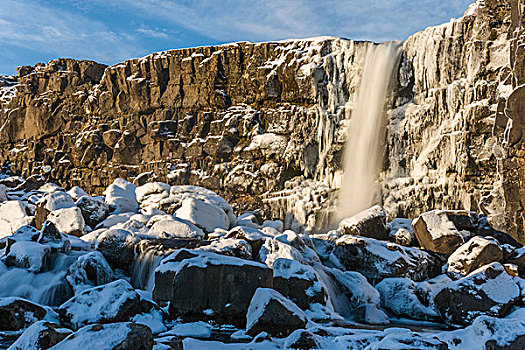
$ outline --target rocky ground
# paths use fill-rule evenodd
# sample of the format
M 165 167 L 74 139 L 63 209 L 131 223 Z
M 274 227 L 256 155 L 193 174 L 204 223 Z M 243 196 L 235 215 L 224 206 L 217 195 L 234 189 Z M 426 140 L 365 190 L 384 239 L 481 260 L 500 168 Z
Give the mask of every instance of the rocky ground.
M 473 212 L 436 210 L 424 213 L 414 220 L 398 219 L 388 222 L 384 211 L 379 205 L 342 221 L 337 229 L 321 234 L 305 234 L 283 229 L 283 222 L 263 220 L 259 211 L 235 213 L 227 201 L 210 190 L 195 186 L 171 186 L 157 181 L 137 186 L 123 179 L 116 179 L 101 196 L 92 197 L 77 186 L 67 190 L 52 183 L 36 186 L 32 180 L 3 175 L 0 181 L 0 348 L 19 349 L 204 349 L 215 348 L 248 349 L 525 349 L 525 248 L 508 235 L 489 226 L 485 216 Z

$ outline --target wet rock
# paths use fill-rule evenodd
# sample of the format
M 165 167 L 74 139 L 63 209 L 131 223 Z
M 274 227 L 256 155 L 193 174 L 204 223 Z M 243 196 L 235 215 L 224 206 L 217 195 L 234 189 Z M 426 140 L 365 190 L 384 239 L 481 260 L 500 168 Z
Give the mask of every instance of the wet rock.
M 6 257 L 5 262 L 7 267 L 13 266 L 26 269 L 31 272 L 35 272 L 36 273 L 44 271 L 47 267 L 51 249 L 49 246 L 33 242 L 19 241 L 10 246 L 9 252 Z
M 342 234 L 356 235 L 366 237 L 382 240 L 386 240 L 388 237 L 388 231 L 386 225 L 386 212 L 379 206 L 374 206 L 351 217 L 343 220 L 339 223 L 339 229 Z
M 258 287 L 273 287 L 272 270 L 263 264 L 203 251 L 181 249 L 166 257 L 155 271 L 155 286 L 153 292 L 154 301 L 170 301 L 169 313 L 174 317 L 181 317 L 187 321 L 200 320 L 213 320 L 222 324 L 231 324 L 244 327 L 246 313 L 254 292 Z
M 109 206 L 105 202 L 103 198 L 97 197 L 81 196 L 76 202 L 75 204 L 81 211 L 86 224 L 92 228 L 94 228 L 101 222 L 106 219 L 109 213 Z
M 445 322 L 452 324 L 468 325 L 477 317 L 482 315 L 502 317 L 508 313 L 520 296 L 520 288 L 514 279 L 507 274 L 503 266 L 499 263 L 495 262 L 480 268 L 474 271 L 469 275 L 454 282 L 439 292 L 435 298 L 435 304 Z
M 136 254 L 134 253 L 135 247 L 139 240 L 136 236 L 128 231 L 120 229 L 109 229 L 98 236 L 96 248 L 105 258 L 112 268 L 116 268 L 124 270 L 128 269 L 132 264 Z
M 72 333 L 70 329 L 63 328 L 57 324 L 46 321 L 39 321 L 34 323 L 24 331 L 24 333 L 11 345 L 10 350 L 47 350 L 55 345 Z
M 78 259 L 67 268 L 66 280 L 76 291 L 106 284 L 112 281 L 113 277 L 113 272 L 103 255 L 100 252 L 97 251 L 88 253 L 77 258 Z
M 468 230 L 474 230 L 475 226 L 475 222 L 472 213 L 465 211 L 452 211 L 434 210 L 420 215 L 413 223 L 413 231 L 420 244 L 424 249 L 439 253 L 449 255 L 465 242 L 464 235 L 459 231 Z
M 89 325 L 82 328 L 67 337 L 62 341 L 50 349 L 55 350 L 85 349 L 110 350 L 151 350 L 153 347 L 153 337 L 150 328 L 144 325 L 128 322 L 120 322 L 122 323 L 101 324 Z
M 9 297 L 7 298 L 0 298 L 0 330 L 5 331 L 16 331 L 25 328 L 38 321 L 43 319 L 46 315 L 46 310 L 41 306 L 25 299 L 14 297 Z
M 246 334 L 254 336 L 264 331 L 271 335 L 280 337 L 288 335 L 294 331 L 305 327 L 307 322 L 307 317 L 301 309 L 291 301 L 283 296 L 278 292 L 272 289 L 266 288 L 258 288 L 253 296 L 246 317 Z
M 58 311 L 60 322 L 69 328 L 76 330 L 88 324 L 100 323 L 109 323 L 130 321 L 135 315 L 148 312 L 156 306 L 152 303 L 142 298 L 133 288 L 129 283 L 123 280 L 118 280 L 108 284 L 88 289 L 77 295 L 61 305 Z
M 503 250 L 495 239 L 485 238 L 477 236 L 471 239 L 466 243 L 459 247 L 448 259 L 448 267 L 447 272 L 451 277 L 460 278 L 465 276 L 482 266 L 486 265 L 492 262 L 500 262 L 503 258 Z
M 73 206 L 68 208 L 58 209 L 50 212 L 47 219 L 54 224 L 59 231 L 66 234 L 75 236 L 79 237 L 83 235 L 85 227 L 85 222 L 83 217 L 82 212 L 77 206 Z
M 320 281 L 315 271 L 312 267 L 290 259 L 278 258 L 273 265 L 273 288 L 285 297 L 289 299 L 302 309 L 305 310 L 309 308 L 311 304 L 317 303 L 322 305 L 326 305 L 328 297 L 324 287 Z
M 357 236 L 345 235 L 336 240 L 336 245 L 331 253 L 330 260 L 347 271 L 355 271 L 359 272 L 372 281 L 378 281 L 384 278 L 393 277 L 407 277 L 413 280 L 418 281 L 434 277 L 440 273 L 441 268 L 441 264 L 439 260 L 428 253 L 415 248 L 403 247 L 395 244 Z

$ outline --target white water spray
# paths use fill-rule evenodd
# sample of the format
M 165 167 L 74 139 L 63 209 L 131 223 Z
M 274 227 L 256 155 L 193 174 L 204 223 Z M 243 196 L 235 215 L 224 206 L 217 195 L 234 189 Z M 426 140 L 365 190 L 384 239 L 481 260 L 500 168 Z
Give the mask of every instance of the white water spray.
M 351 216 L 373 205 L 378 192 L 376 181 L 383 157 L 380 145 L 383 134 L 383 123 L 385 111 L 385 105 L 389 87 L 393 73 L 398 64 L 401 52 L 401 44 L 397 42 L 388 42 L 381 44 L 372 44 L 368 47 L 362 74 L 360 89 L 350 122 L 347 145 L 344 151 L 343 160 L 344 177 L 339 196 L 337 212 L 338 220 Z

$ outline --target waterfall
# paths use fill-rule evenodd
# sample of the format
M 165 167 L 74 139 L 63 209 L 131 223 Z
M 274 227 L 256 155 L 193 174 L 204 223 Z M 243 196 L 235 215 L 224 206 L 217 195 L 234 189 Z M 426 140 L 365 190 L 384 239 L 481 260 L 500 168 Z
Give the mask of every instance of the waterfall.
M 359 93 L 352 112 L 348 132 L 348 137 L 343 156 L 344 177 L 337 205 L 337 219 L 340 220 L 346 217 L 351 216 L 373 205 L 378 191 L 376 181 L 383 158 L 381 147 L 381 139 L 384 134 L 384 123 L 385 105 L 391 80 L 399 61 L 402 47 L 399 42 L 388 42 L 381 44 L 372 44 L 368 47 L 362 74 Z
M 139 253 L 134 262 L 131 269 L 131 283 L 135 288 L 150 291 L 152 291 L 155 283 L 155 270 L 160 264 L 160 262 L 168 255 L 165 253 L 156 251 L 155 249 L 147 249 L 144 251 Z

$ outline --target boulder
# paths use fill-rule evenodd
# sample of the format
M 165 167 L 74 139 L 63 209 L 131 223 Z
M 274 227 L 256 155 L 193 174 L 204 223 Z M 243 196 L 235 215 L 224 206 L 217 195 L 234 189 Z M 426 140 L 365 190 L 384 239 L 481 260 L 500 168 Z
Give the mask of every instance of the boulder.
M 58 209 L 50 212 L 47 219 L 54 224 L 59 231 L 66 234 L 75 236 L 79 237 L 83 235 L 85 227 L 85 222 L 80 209 L 76 205 L 68 208 Z
M 236 226 L 229 231 L 223 238 L 230 239 L 228 238 L 241 239 L 247 241 L 250 245 L 252 249 L 252 256 L 257 257 L 263 244 L 264 244 L 268 236 L 256 228 L 245 226 Z
M 49 349 L 56 350 L 70 350 L 72 349 L 83 350 L 152 350 L 154 342 L 151 329 L 145 325 L 128 322 L 120 322 L 120 323 L 88 325 L 73 333 L 57 344 Z
M 152 206 L 158 209 L 161 201 L 166 198 L 170 196 L 170 185 L 160 182 L 150 182 L 136 188 L 135 193 L 137 200 L 141 208 L 144 208 Z
M 322 341 L 321 337 L 306 330 L 298 329 L 292 333 L 285 339 L 284 344 L 284 348 L 287 349 L 309 350 L 312 349 L 322 349 Z
M 97 251 L 88 253 L 77 258 L 77 260 L 68 267 L 66 279 L 75 291 L 77 291 L 92 287 L 106 284 L 112 281 L 113 277 L 113 272 L 103 255 L 100 252 Z
M 272 336 L 281 337 L 286 336 L 298 329 L 305 328 L 308 320 L 305 314 L 298 306 L 275 290 L 268 288 L 258 288 L 255 292 L 249 306 L 246 317 L 246 333 L 252 337 L 264 331 Z
M 151 311 L 155 306 L 153 303 L 142 298 L 133 288 L 129 283 L 122 279 L 107 284 L 86 290 L 72 298 L 60 306 L 58 313 L 61 323 L 70 328 L 75 330 L 88 324 L 122 322 L 130 321 L 135 315 Z
M 0 298 L 0 331 L 16 331 L 25 328 L 38 321 L 43 319 L 46 315 L 46 310 L 41 306 L 25 299 L 14 297 L 9 297 L 5 298 Z
M 21 227 L 25 225 L 30 225 L 33 219 L 27 215 L 26 208 L 24 204 L 20 201 L 15 200 L 13 201 L 7 201 L 0 204 L 0 239 L 11 235 L 17 231 Z
M 191 222 L 187 220 L 181 219 L 176 217 L 174 218 L 170 217 L 170 219 L 166 220 L 161 220 L 154 223 L 149 230 L 148 234 L 159 238 L 169 239 L 170 238 L 204 238 L 204 232 L 198 227 Z
M 136 212 L 138 209 L 138 204 L 135 193 L 136 186 L 130 182 L 125 180 L 121 178 L 117 178 L 104 192 L 106 202 L 109 206 L 113 213 L 117 213 Z
M 456 279 L 463 277 L 482 266 L 486 265 L 492 262 L 500 262 L 503 258 L 503 251 L 498 242 L 494 239 L 477 236 L 471 239 L 466 243 L 459 247 L 454 253 L 449 256 L 447 274 Z
M 381 207 L 376 205 L 353 216 L 342 220 L 339 224 L 339 229 L 342 234 L 356 235 L 366 237 L 382 240 L 387 240 L 389 232 L 386 225 L 386 213 Z
M 43 271 L 47 268 L 49 256 L 51 252 L 51 248 L 49 246 L 30 241 L 20 241 L 11 245 L 8 253 L 5 259 L 5 263 L 7 267 L 13 266 L 26 269 L 31 272 L 39 273 Z
M 258 287 L 273 287 L 272 270 L 263 264 L 259 263 L 221 255 L 214 253 L 195 250 L 180 249 L 164 259 L 155 271 L 155 284 L 152 297 L 156 301 L 170 301 L 169 312 L 174 317 L 181 317 L 187 321 L 200 320 L 213 320 L 222 324 L 233 324 L 241 327 L 245 327 L 245 316 L 253 294 Z
M 37 228 L 41 229 L 42 225 L 48 218 L 49 213 L 56 210 L 68 208 L 72 207 L 75 205 L 72 197 L 67 193 L 63 191 L 54 191 L 48 193 L 41 198 L 37 203 L 35 218 L 35 223 Z
M 72 331 L 62 327 L 57 324 L 46 321 L 39 321 L 34 323 L 24 331 L 20 337 L 9 347 L 9 350 L 47 350 L 55 345 L 72 333 Z
M 250 245 L 247 241 L 241 239 L 225 238 L 220 238 L 222 239 L 212 241 L 210 244 L 197 248 L 200 250 L 236 257 L 243 259 L 250 260 L 252 259 L 252 249 Z
M 175 216 L 179 218 L 193 222 L 197 226 L 201 228 L 208 233 L 213 232 L 217 227 L 228 231 L 230 227 L 230 221 L 227 215 L 222 208 L 213 204 L 205 202 L 199 199 L 191 198 L 187 198 L 182 201 L 181 207 L 175 212 Z
M 37 241 L 39 236 L 40 236 L 41 232 L 32 226 L 26 225 L 20 227 L 17 231 L 10 236 L 5 237 L 0 240 L 0 249 L 6 249 L 5 253 L 8 254 L 10 248 L 15 242 L 24 241 Z
M 273 263 L 273 288 L 299 306 L 303 310 L 309 309 L 311 304 L 318 303 L 316 304 L 326 305 L 328 297 L 325 289 L 318 277 L 315 271 L 311 266 L 302 264 L 294 260 L 279 258 Z
M 355 321 L 361 323 L 365 324 L 378 325 L 385 325 L 390 323 L 388 316 L 381 310 L 377 304 L 363 304 L 356 308 L 352 313 Z
M 417 245 L 417 238 L 413 232 L 412 225 L 412 220 L 399 218 L 393 220 L 390 224 L 390 230 L 388 238 L 391 241 L 397 244 L 408 247 Z
M 135 256 L 135 246 L 139 240 L 136 236 L 128 231 L 120 229 L 108 229 L 97 237 L 96 249 L 101 253 L 112 268 L 116 268 L 126 270 L 130 267 L 134 260 Z
M 418 281 L 434 277 L 440 274 L 442 264 L 437 258 L 428 253 L 415 248 L 405 247 L 389 242 L 389 243 L 369 238 L 349 235 L 344 235 L 337 240 L 336 244 L 330 256 L 331 261 L 342 268 L 347 271 L 357 271 L 373 282 L 390 277 L 407 277 L 413 280 Z
M 83 217 L 86 224 L 92 228 L 96 227 L 98 224 L 106 219 L 109 213 L 109 207 L 102 197 L 96 197 L 82 196 L 77 200 L 75 204 L 81 211 Z
M 88 194 L 81 188 L 77 186 L 74 186 L 68 191 L 67 192 L 72 198 L 75 201 L 79 201 L 77 200 L 84 196 L 88 196 Z
M 480 268 L 474 271 L 469 275 L 450 284 L 436 295 L 434 302 L 442 318 L 446 323 L 453 324 L 468 325 L 477 317 L 482 315 L 502 317 L 509 313 L 512 307 L 520 297 L 520 289 L 515 279 L 507 274 L 504 267 L 499 263 L 495 262 Z
M 470 231 L 474 230 L 476 225 L 474 213 L 466 211 L 456 211 L 434 210 L 421 214 L 413 223 L 413 231 L 419 243 L 424 249 L 443 254 L 449 255 L 465 242 L 464 235 L 470 235 Z

